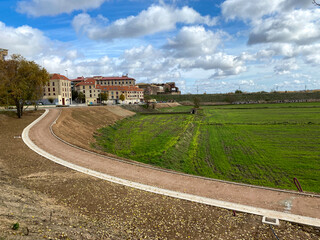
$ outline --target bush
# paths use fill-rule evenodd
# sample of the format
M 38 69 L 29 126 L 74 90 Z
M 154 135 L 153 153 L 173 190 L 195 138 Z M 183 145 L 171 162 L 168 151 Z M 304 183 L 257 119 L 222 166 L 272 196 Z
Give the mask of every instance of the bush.
M 14 224 L 13 225 L 12 229 L 14 230 L 18 230 L 19 228 L 19 223 L 18 222 Z

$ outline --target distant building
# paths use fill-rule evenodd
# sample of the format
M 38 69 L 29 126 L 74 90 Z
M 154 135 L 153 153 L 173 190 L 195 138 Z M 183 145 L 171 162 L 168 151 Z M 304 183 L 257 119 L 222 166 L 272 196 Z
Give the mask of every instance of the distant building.
M 87 79 L 79 83 L 75 86 L 75 89 L 78 93 L 81 92 L 85 95 L 85 100 L 86 104 L 90 105 L 91 104 L 97 104 L 97 100 L 99 96 L 100 93 L 100 89 L 97 89 L 96 86 L 96 80 L 93 78 L 87 78 Z
M 97 89 L 101 89 L 101 92 L 108 93 L 108 101 L 110 101 L 115 104 L 120 102 L 120 97 L 122 93 L 126 99 L 120 103 L 129 104 L 136 104 L 140 102 L 143 102 L 144 96 L 143 92 L 145 91 L 136 86 L 105 86 L 97 85 Z
M 143 89 L 144 89 L 144 94 L 147 95 L 158 95 L 162 94 L 173 95 L 179 95 L 181 94 L 181 90 L 180 92 L 177 86 L 176 88 L 175 82 L 169 82 L 161 84 L 153 83 L 149 84 L 143 83 L 138 83 L 137 86 L 138 86 Z
M 117 77 L 111 77 L 96 76 L 89 78 L 79 77 L 71 80 L 74 86 L 74 90 L 84 93 L 86 100 L 86 104 L 90 105 L 92 104 L 96 104 L 100 102 L 100 92 L 108 93 L 108 100 L 107 102 L 115 104 L 119 103 L 130 104 L 138 103 L 143 101 L 143 89 L 138 88 L 135 84 L 136 80 L 127 76 Z M 126 98 L 122 103 L 120 100 L 121 93 Z
M 50 100 L 55 104 L 58 105 L 70 105 L 72 100 L 70 99 L 72 98 L 71 93 L 71 82 L 68 78 L 63 75 L 61 75 L 56 73 L 50 75 L 50 80 L 47 85 L 47 86 L 44 87 L 43 100 L 47 100 L 42 104 L 47 104 L 51 103 Z
M 5 56 L 9 55 L 8 54 L 8 50 L 6 49 L 5 49 L 0 48 L 0 60 L 5 60 Z
M 135 86 L 135 84 L 136 80 L 133 78 L 129 78 L 128 76 L 116 77 L 109 77 L 95 76 L 92 78 L 96 79 L 97 83 L 97 85 L 106 86 Z
M 75 86 L 79 83 L 85 81 L 85 79 L 82 75 L 82 77 L 79 77 L 75 79 L 70 79 L 71 83 L 71 90 L 75 90 Z

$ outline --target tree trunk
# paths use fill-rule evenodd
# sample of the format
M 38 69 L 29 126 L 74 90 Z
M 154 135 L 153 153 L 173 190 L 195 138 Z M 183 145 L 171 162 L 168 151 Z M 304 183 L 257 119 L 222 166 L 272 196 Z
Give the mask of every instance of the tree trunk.
M 18 118 L 21 118 L 23 114 L 23 107 L 24 105 L 22 100 L 15 100 L 16 110 L 17 108 L 17 114 Z
M 24 102 L 22 102 L 21 104 L 20 102 L 21 111 L 20 109 L 21 115 L 22 117 L 23 113 L 24 108 L 23 110 L 24 106 Z
M 21 118 L 22 115 L 21 110 L 21 106 L 19 105 L 21 105 L 19 100 L 16 100 L 15 103 L 17 111 L 17 114 L 18 118 Z

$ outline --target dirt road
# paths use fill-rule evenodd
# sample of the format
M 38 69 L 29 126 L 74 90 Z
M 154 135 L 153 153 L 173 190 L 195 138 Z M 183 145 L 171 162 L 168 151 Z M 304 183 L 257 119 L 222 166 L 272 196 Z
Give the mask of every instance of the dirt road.
M 45 118 L 32 128 L 29 135 L 31 140 L 42 149 L 55 156 L 77 165 L 120 178 L 140 183 L 174 191 L 230 202 L 261 208 L 320 219 L 320 198 L 305 196 L 293 193 L 287 193 L 244 186 L 220 182 L 167 172 L 157 170 L 113 160 L 105 156 L 98 156 L 72 147 L 60 141 L 51 134 L 50 130 L 50 126 L 56 119 L 59 114 L 60 109 L 52 109 Z

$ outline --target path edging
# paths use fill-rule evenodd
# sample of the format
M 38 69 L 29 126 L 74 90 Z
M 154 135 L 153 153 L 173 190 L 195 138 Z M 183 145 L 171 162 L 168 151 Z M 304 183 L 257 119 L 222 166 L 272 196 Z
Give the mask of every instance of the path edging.
M 47 108 L 44 113 L 37 119 L 25 128 L 22 133 L 22 138 L 25 144 L 31 149 L 40 155 L 52 161 L 61 165 L 72 169 L 76 171 L 96 177 L 105 180 L 115 183 L 145 191 L 149 192 L 163 195 L 176 198 L 204 204 L 236 211 L 248 213 L 256 215 L 265 216 L 270 218 L 274 218 L 283 220 L 312 226 L 320 227 L 320 219 L 276 211 L 248 206 L 245 205 L 228 202 L 212 199 L 184 193 L 164 189 L 135 182 L 123 179 L 106 174 L 102 173 L 79 166 L 68 162 L 50 154 L 43 150 L 33 143 L 29 137 L 29 132 L 32 127 L 40 121 L 48 114 L 49 110 Z

